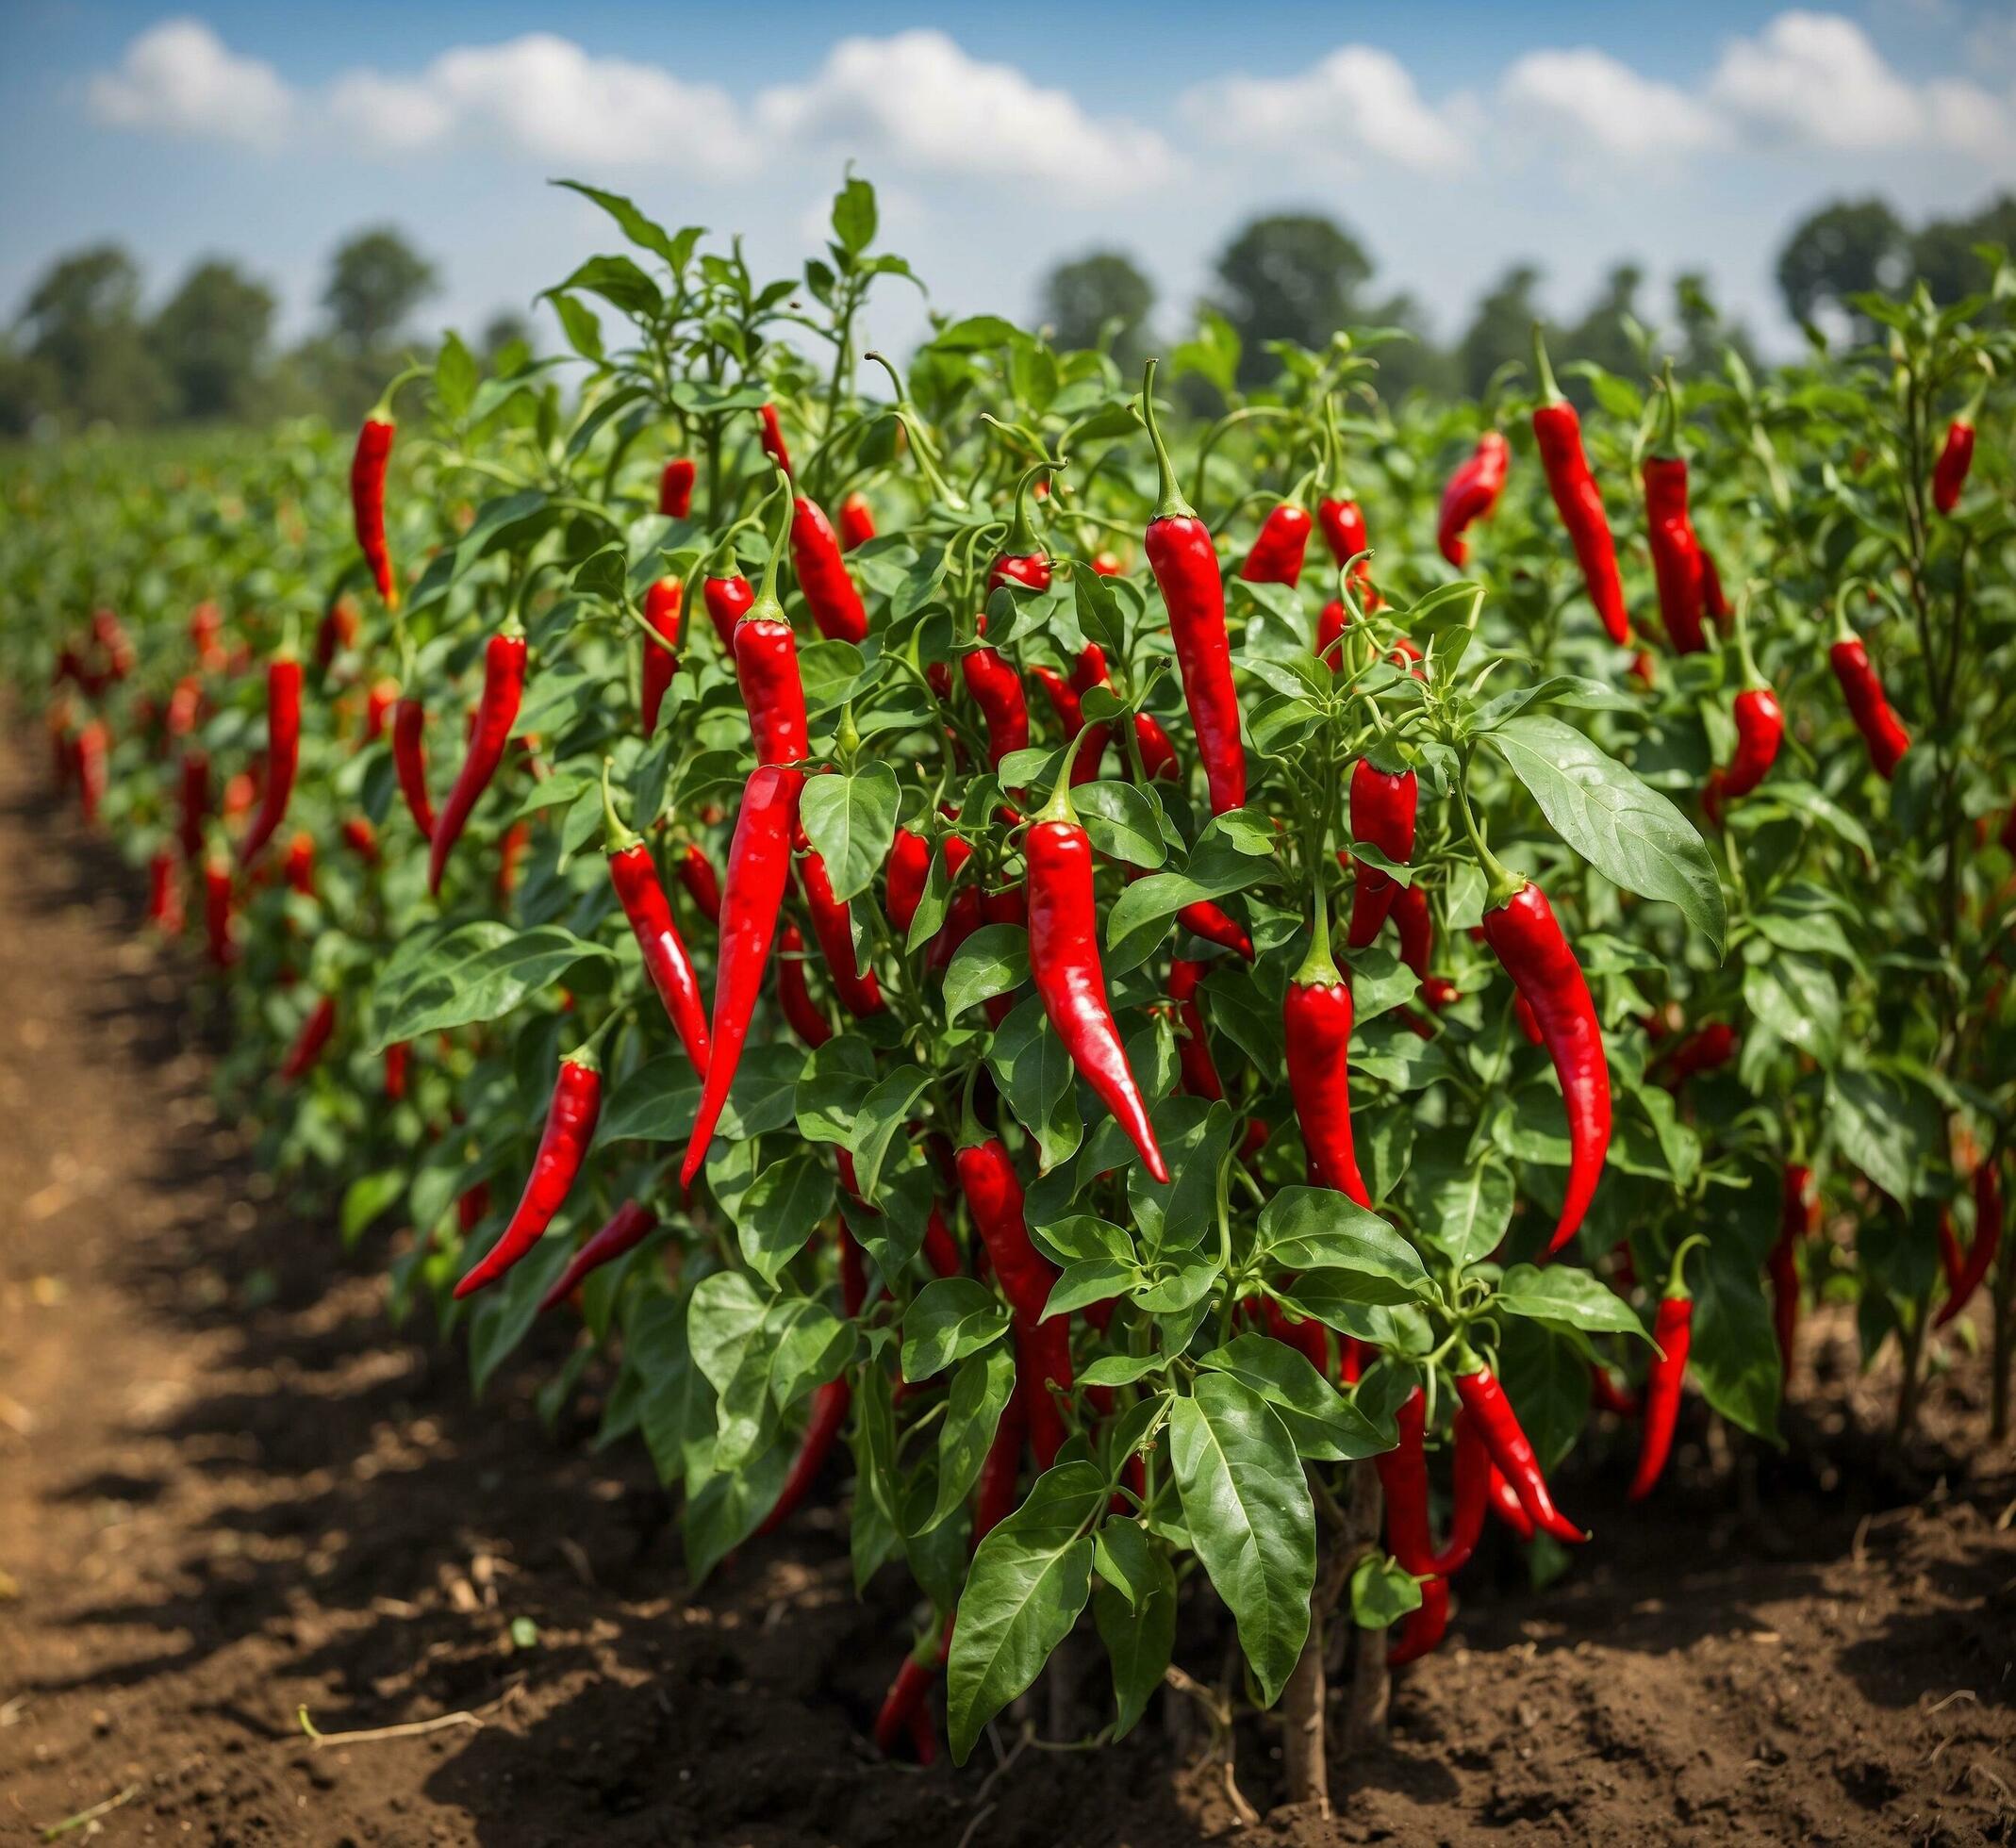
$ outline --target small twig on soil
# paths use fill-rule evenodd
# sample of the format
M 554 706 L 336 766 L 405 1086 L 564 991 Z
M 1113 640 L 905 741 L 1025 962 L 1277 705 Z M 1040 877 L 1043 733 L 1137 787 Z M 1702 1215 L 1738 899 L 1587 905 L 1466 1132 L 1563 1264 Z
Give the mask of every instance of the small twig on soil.
M 318 1751 L 326 1745 L 372 1742 L 421 1736 L 459 1724 L 481 1729 L 487 1723 L 475 1712 L 460 1710 L 430 1719 L 383 1727 L 325 1734 L 313 1725 L 305 1704 L 296 1709 L 300 1726 Z M 492 1714 L 515 1697 L 521 1684 L 514 1684 L 482 1711 Z
M 78 1828 L 86 1826 L 101 1817 L 131 1801 L 141 1793 L 142 1785 L 135 1782 L 108 1799 L 40 1832 L 40 1839 L 44 1842 L 50 1842 Z
M 1928 1715 L 1936 1715 L 1954 1703 L 1962 1700 L 1978 1703 L 1976 1695 L 1970 1690 L 1963 1689 L 1953 1691 L 1927 1709 Z
M 1236 1782 L 1231 1704 L 1172 1663 L 1165 1669 L 1165 1680 L 1170 1687 L 1191 1695 L 1206 1714 L 1211 1725 L 1211 1741 L 1207 1758 L 1218 1757 L 1222 1752 L 1226 1792 L 1243 1826 L 1257 1825 L 1262 1818 L 1243 1795 Z
M 988 1774 L 971 1800 L 975 1806 L 984 1804 L 994 1786 L 1010 1769 L 1033 1741 L 1034 1734 L 1033 1724 L 1026 1722 L 1013 1749 L 1001 1756 L 996 1766 Z
M 28 1696 L 17 1695 L 0 1705 L 0 1728 L 9 1727 L 19 1723 L 25 1713 L 28 1706 Z
M 960 1838 L 956 1848 L 968 1848 L 979 1830 L 994 1813 L 998 1806 L 989 1804 L 973 1817 Z

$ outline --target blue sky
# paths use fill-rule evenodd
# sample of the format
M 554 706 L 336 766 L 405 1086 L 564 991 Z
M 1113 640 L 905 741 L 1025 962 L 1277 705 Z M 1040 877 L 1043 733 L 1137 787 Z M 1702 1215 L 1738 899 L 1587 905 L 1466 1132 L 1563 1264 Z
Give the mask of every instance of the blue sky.
M 1048 265 L 1100 244 L 1125 248 L 1158 281 L 1174 323 L 1231 231 L 1257 209 L 1323 209 L 1347 223 L 1376 257 L 1381 285 L 1412 290 L 1445 334 L 1511 260 L 1534 257 L 1550 308 L 1572 314 L 1618 257 L 1642 262 L 1659 291 L 1678 268 L 1706 269 L 1723 300 L 1775 344 L 1787 338 L 1770 272 L 1784 234 L 1816 202 L 1879 192 L 1909 217 L 1971 208 L 2016 180 L 2016 7 L 1955 0 L 1872 0 L 1853 7 L 1411 4 L 891 6 L 808 6 L 413 4 L 133 6 L 104 0 L 11 0 L 0 88 L 0 316 L 57 251 L 106 237 L 131 247 L 158 297 L 198 256 L 232 254 L 280 292 L 288 334 L 306 331 L 330 249 L 361 224 L 393 223 L 438 262 L 445 285 L 426 319 L 469 327 L 532 296 L 609 239 L 594 208 L 542 183 L 562 174 L 628 191 L 663 222 L 745 231 L 758 269 L 793 270 L 818 235 L 825 203 L 850 157 L 883 192 L 884 240 L 911 256 L 943 308 L 1029 313 Z M 873 336 L 901 343 L 921 326 L 915 297 L 892 288 Z

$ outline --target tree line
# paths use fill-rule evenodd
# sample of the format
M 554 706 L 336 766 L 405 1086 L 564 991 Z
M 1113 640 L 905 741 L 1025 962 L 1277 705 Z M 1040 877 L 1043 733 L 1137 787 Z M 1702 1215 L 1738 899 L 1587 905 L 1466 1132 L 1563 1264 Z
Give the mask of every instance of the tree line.
M 10 326 L 0 332 L 0 435 L 104 421 L 124 426 L 256 421 L 315 411 L 349 422 L 369 404 L 410 342 L 411 316 L 439 288 L 437 268 L 395 229 L 380 226 L 352 237 L 332 255 L 317 331 L 290 349 L 275 350 L 273 291 L 228 258 L 200 260 L 158 309 L 144 312 L 140 272 L 128 253 L 109 242 L 58 256 L 32 287 Z M 1190 315 L 1221 318 L 1239 338 L 1242 387 L 1270 376 L 1272 339 L 1320 349 L 1338 327 L 1392 326 L 1409 337 L 1380 347 L 1380 386 L 1390 397 L 1414 389 L 1484 397 L 1501 368 L 1527 355 L 1544 271 L 1529 261 L 1512 265 L 1479 298 L 1463 328 L 1441 345 L 1413 297 L 1379 288 L 1375 260 L 1347 226 L 1320 214 L 1271 214 L 1246 223 L 1215 257 L 1211 288 Z M 1856 297 L 1924 277 L 1937 300 L 1951 301 L 1987 283 L 1979 246 L 2016 247 L 2016 195 L 2003 194 L 1974 214 L 1909 226 L 1881 199 L 1834 202 L 1795 226 L 1777 257 L 1775 279 L 1790 318 L 1837 339 L 1868 337 Z M 1702 273 L 1680 273 L 1665 318 L 1644 305 L 1644 271 L 1624 261 L 1576 320 L 1546 325 L 1557 364 L 1589 361 L 1622 373 L 1641 370 L 1652 346 L 1671 355 L 1682 373 L 1714 365 L 1724 344 L 1750 351 L 1749 332 L 1720 315 Z M 1172 329 L 1158 326 L 1155 286 L 1127 253 L 1101 249 L 1053 267 L 1040 286 L 1040 315 L 1063 348 L 1106 343 L 1130 371 Z M 483 333 L 487 353 L 531 335 L 521 316 L 500 313 Z

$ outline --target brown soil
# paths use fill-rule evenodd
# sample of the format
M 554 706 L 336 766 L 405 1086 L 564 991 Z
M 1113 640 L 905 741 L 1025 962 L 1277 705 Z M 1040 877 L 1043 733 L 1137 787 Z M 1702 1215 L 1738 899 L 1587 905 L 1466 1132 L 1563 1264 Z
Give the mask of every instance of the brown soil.
M 1234 1832 L 1223 1779 L 1158 1708 L 1129 1744 L 1100 1755 L 1022 1747 L 1007 1724 L 964 1773 L 877 1764 L 862 1730 L 908 1636 L 900 1585 L 855 1601 L 832 1518 L 804 1516 L 688 1598 L 664 1502 L 636 1446 L 593 1457 L 578 1421 L 549 1438 L 529 1404 L 565 1330 L 474 1406 L 459 1355 L 388 1326 L 373 1251 L 345 1262 L 326 1222 L 291 1213 L 213 1108 L 178 964 L 141 944 L 118 866 L 57 819 L 16 752 L 0 768 L 0 1840 L 23 1839 L 112 1802 L 63 1840 L 479 1844 L 1183 1843 Z M 1883 1378 L 1857 1386 L 1844 1327 L 1815 1334 L 1825 1385 L 1804 1371 L 1793 1442 L 1781 1457 L 1687 1427 L 1675 1477 L 1649 1510 L 1622 1502 L 1615 1461 L 1567 1477 L 1563 1497 L 1600 1535 L 1563 1582 L 1536 1594 L 1508 1556 L 1471 1568 L 1449 1646 L 1399 1680 L 1390 1747 L 1336 1774 L 1334 1821 L 1277 1809 L 1248 1836 L 1277 1842 L 2009 1841 L 2016 1834 L 2016 1727 L 2010 1713 L 2016 1458 L 1965 1453 L 1984 1426 L 1980 1367 L 1964 1361 L 1927 1394 L 1926 1444 L 1909 1473 L 1885 1463 Z M 1281 1792 L 1277 1729 L 1257 1720 L 1238 1732 L 1239 1788 L 1264 1812 Z M 474 1712 L 484 1724 L 315 1748 L 295 1722 L 301 1707 L 329 1734 Z

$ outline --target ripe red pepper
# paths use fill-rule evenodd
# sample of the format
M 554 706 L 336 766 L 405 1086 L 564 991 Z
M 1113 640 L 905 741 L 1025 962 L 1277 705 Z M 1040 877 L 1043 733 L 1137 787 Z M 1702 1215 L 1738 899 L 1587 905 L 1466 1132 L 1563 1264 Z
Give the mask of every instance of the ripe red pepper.
M 1402 1618 L 1397 1638 L 1388 1648 L 1386 1661 L 1389 1669 L 1403 1666 L 1433 1651 L 1445 1638 L 1447 1625 L 1449 1595 L 1446 1578 L 1436 1576 L 1424 1579 L 1420 1585 L 1421 1604 Z
M 392 755 L 399 784 L 408 811 L 423 839 L 431 840 L 437 821 L 428 788 L 424 737 L 425 708 L 418 699 L 408 694 L 399 699 L 394 712 L 392 730 Z
M 88 826 L 96 822 L 107 782 L 108 729 L 103 720 L 93 718 L 81 728 L 76 742 L 76 769 L 83 817 Z
M 642 646 L 640 716 L 645 737 L 654 736 L 664 698 L 676 672 L 682 631 L 682 583 L 677 577 L 667 576 L 654 581 L 647 589 L 642 613 L 647 625 L 665 639 L 664 647 L 647 639 Z
M 1575 1236 L 1593 1196 L 1606 1158 L 1611 1125 L 1611 1085 L 1600 1027 L 1585 979 L 1540 886 L 1528 881 L 1483 916 L 1484 938 L 1536 1016 L 1562 1087 L 1569 1125 L 1571 1158 L 1564 1205 L 1546 1250 L 1555 1252 Z
M 290 646 L 284 646 L 268 667 L 268 739 L 265 784 L 258 811 L 240 845 L 238 857 L 240 869 L 250 866 L 285 818 L 298 768 L 301 724 L 302 668 Z
M 1666 1056 L 1664 1081 L 1670 1088 L 1676 1088 L 1688 1078 L 1723 1067 L 1735 1056 L 1739 1039 L 1734 1029 L 1725 1022 L 1710 1022 L 1684 1038 Z
M 1951 420 L 1933 472 L 1933 502 L 1939 513 L 1951 517 L 1968 480 L 1975 451 L 1977 421 L 1991 369 L 1985 355 L 1980 357 L 1985 371 L 1963 408 Z
M 1137 745 L 1141 755 L 1143 769 L 1148 781 L 1181 781 L 1181 768 L 1174 746 L 1165 729 L 1153 716 L 1146 713 L 1136 713 L 1133 719 Z
M 1341 492 L 1318 503 L 1317 521 L 1337 569 L 1349 569 L 1348 582 L 1363 607 L 1369 611 L 1379 607 L 1379 596 L 1371 586 L 1369 560 L 1363 556 L 1369 549 L 1365 520 L 1357 503 Z M 1335 602 L 1341 633 L 1343 609 L 1340 599 Z
M 710 1060 L 694 1129 L 682 1166 L 682 1186 L 689 1186 L 702 1164 L 736 1070 L 760 991 L 790 869 L 790 852 L 803 775 L 798 769 L 762 764 L 748 778 L 732 842 L 720 919 Z
M 1830 664 L 1865 746 L 1873 767 L 1888 782 L 1909 749 L 1910 735 L 1893 709 L 1863 643 L 1853 634 L 1846 621 L 1844 606 L 1847 586 L 1836 605 L 1836 635 L 1830 649 Z
M 1490 1469 L 1487 1489 L 1487 1504 L 1489 1510 L 1523 1543 L 1531 1543 L 1537 1529 L 1512 1487 L 1494 1461 Z
M 870 504 L 859 491 L 846 495 L 841 503 L 838 521 L 839 535 L 843 551 L 850 552 L 877 536 L 877 530 Z
M 693 964 L 672 916 L 670 906 L 648 846 L 617 817 L 609 784 L 609 764 L 604 760 L 603 785 L 605 824 L 605 850 L 612 883 L 642 955 L 643 964 L 696 1073 L 704 1078 L 710 1059 L 706 1010 Z
M 608 1221 L 578 1249 L 558 1279 L 541 1299 L 537 1312 L 543 1314 L 571 1295 L 588 1275 L 629 1252 L 657 1228 L 658 1221 L 654 1213 L 633 1198 L 624 1200 Z
M 905 939 L 927 889 L 932 854 L 929 840 L 914 831 L 900 825 L 896 830 L 885 875 L 885 908 L 898 935 Z
M 176 739 L 187 737 L 194 732 L 200 722 L 205 703 L 202 684 L 195 675 L 186 675 L 177 681 L 167 704 L 164 721 L 167 736 Z
M 341 833 L 344 842 L 366 865 L 376 866 L 379 856 L 376 833 L 368 817 L 359 815 L 345 818 L 341 825 Z
M 312 836 L 304 831 L 299 831 L 292 837 L 283 863 L 283 876 L 288 886 L 298 895 L 310 898 L 314 897 L 314 849 Z
M 1798 1241 L 1811 1231 L 1818 1219 L 1818 1201 L 1811 1197 L 1812 1171 L 1801 1164 L 1787 1164 L 1783 1174 L 1781 1213 L 1778 1235 L 1766 1262 L 1773 1291 L 1773 1319 L 1781 1359 L 1781 1379 L 1790 1376 L 1800 1310 L 1800 1282 L 1795 1253 Z
M 805 974 L 804 941 L 795 923 L 785 922 L 780 933 L 780 954 L 776 962 L 779 997 L 787 1024 L 802 1042 L 815 1050 L 833 1037 L 833 1030 L 825 1012 L 813 998 Z
M 1145 535 L 1147 554 L 1167 610 L 1187 707 L 1195 728 L 1214 815 L 1242 806 L 1246 797 L 1246 764 L 1225 615 L 1224 594 L 1218 560 L 1209 531 L 1182 496 L 1156 421 L 1153 396 L 1154 359 L 1148 361 L 1142 404 L 1160 474 L 1160 500 Z
M 1622 647 L 1629 642 L 1630 631 L 1612 536 L 1601 494 L 1586 458 L 1577 409 L 1559 391 L 1548 360 L 1539 322 L 1533 327 L 1535 368 L 1542 399 L 1532 412 L 1532 425 L 1544 470 L 1554 503 L 1574 547 L 1588 596 L 1612 642 Z
M 1197 994 L 1207 965 L 1179 956 L 1172 960 L 1167 990 L 1183 1031 L 1177 1041 L 1182 1084 L 1185 1094 L 1214 1101 L 1222 1098 L 1226 1093 L 1209 1047 L 1203 1016 Z
M 1681 654 L 1702 652 L 1706 646 L 1703 625 L 1706 587 L 1702 553 L 1689 509 L 1688 465 L 1678 450 L 1678 396 L 1669 362 L 1664 382 L 1663 422 L 1665 448 L 1645 454 L 1642 471 L 1646 505 L 1647 541 L 1654 566 L 1661 618 L 1670 644 Z
M 844 1375 L 815 1389 L 806 1427 L 774 1505 L 753 1531 L 759 1536 L 777 1531 L 805 1499 L 836 1443 L 851 1405 L 851 1380 Z
M 989 592 L 1013 582 L 1036 592 L 1049 589 L 1053 576 L 1049 556 L 1031 517 L 1029 500 L 1033 483 L 1057 467 L 1045 459 L 1024 471 L 1018 480 L 1015 500 L 1015 517 L 1001 552 L 990 569 L 986 585 Z
M 849 905 L 835 899 L 824 859 L 815 850 L 807 850 L 798 857 L 799 883 L 834 991 L 850 1013 L 860 1018 L 881 1012 L 885 1004 L 873 968 L 862 969 L 857 962 Z
M 1081 740 L 1073 740 L 1066 752 L 1066 769 L 1049 804 L 1030 828 L 1024 843 L 1030 918 L 1029 949 L 1032 975 L 1052 1028 L 1060 1037 L 1075 1067 L 1120 1122 L 1156 1181 L 1166 1183 L 1169 1175 L 1108 1001 L 1100 959 L 1091 843 L 1069 802 L 1067 776 Z
M 218 968 L 228 968 L 238 958 L 232 932 L 233 880 L 229 863 L 215 848 L 206 855 L 203 866 L 207 950 L 210 963 Z
M 1727 595 L 1716 561 L 1711 551 L 1704 541 L 1700 548 L 1704 605 L 1707 615 L 1719 625 L 1727 622 L 1734 612 Z
M 318 628 L 315 652 L 318 668 L 325 674 L 341 650 L 355 645 L 358 631 L 357 611 L 347 597 L 339 597 L 326 607 Z
M 318 1061 L 333 1033 L 336 1023 L 336 1005 L 333 996 L 322 995 L 309 1013 L 286 1053 L 280 1068 L 280 1079 L 289 1083 L 298 1082 Z
M 1312 1178 L 1317 1185 L 1342 1192 L 1358 1206 L 1370 1208 L 1369 1196 L 1355 1157 L 1349 1101 L 1349 1041 L 1354 1020 L 1350 984 L 1338 972 L 1329 947 L 1328 897 L 1318 891 L 1310 950 L 1284 991 L 1283 1019 L 1286 1070 L 1292 1100 L 1307 1151 Z
M 1972 1180 L 1976 1221 L 1974 1237 L 1965 1258 L 1948 1266 L 1948 1296 L 1934 1317 L 1934 1328 L 1947 1326 L 1967 1307 L 1994 1262 L 2003 1236 L 2003 1204 L 1999 1175 L 1999 1155 L 1991 1155 L 1977 1165 Z M 1942 1216 L 1942 1230 L 1951 1240 L 1950 1219 Z
M 1404 1571 L 1419 1578 L 1436 1574 L 1436 1568 L 1429 1509 L 1429 1477 L 1423 1444 L 1425 1430 L 1425 1394 L 1416 1386 L 1400 1407 L 1396 1416 L 1398 1442 L 1395 1448 L 1379 1454 L 1374 1460 L 1383 1493 L 1388 1548 Z
M 375 586 L 388 609 L 397 610 L 399 595 L 386 539 L 384 508 L 386 478 L 396 427 L 389 413 L 389 391 L 362 423 L 353 457 L 350 481 L 355 537 L 365 558 Z
M 781 429 L 778 414 L 774 404 L 766 404 L 759 410 L 760 429 L 759 439 L 762 450 L 786 477 L 793 475 L 793 467 Z
M 733 569 L 731 557 L 727 575 L 716 575 L 711 571 L 702 580 L 702 602 L 724 652 L 733 655 L 735 629 L 755 602 L 755 594 L 746 578 Z
M 1291 586 L 1298 586 L 1312 526 L 1311 518 L 1305 509 L 1289 500 L 1270 510 L 1238 574 L 1244 582 L 1280 584 Z
M 150 922 L 167 935 L 180 934 L 186 921 L 176 855 L 166 850 L 152 854 L 149 865 L 149 896 L 147 916 Z
M 733 648 L 738 680 L 759 766 L 790 766 L 809 757 L 809 734 L 794 635 L 776 595 L 776 575 L 785 536 L 780 532 L 766 566 L 760 590 L 735 626 Z
M 1453 1360 L 1455 1387 L 1498 1472 L 1510 1486 L 1528 1518 L 1536 1527 L 1565 1543 L 1579 1543 L 1588 1537 L 1556 1509 L 1536 1456 L 1494 1373 L 1461 1346 Z
M 661 516 L 684 520 L 689 513 L 696 475 L 696 466 L 689 457 L 675 457 L 666 463 L 660 477 L 658 495 L 658 510 Z
M 540 1238 L 572 1189 L 593 1135 L 602 1101 L 599 1062 L 592 1050 L 585 1047 L 561 1062 L 541 1139 L 520 1201 L 497 1244 L 457 1283 L 452 1295 L 458 1300 L 494 1281 L 527 1255 Z
M 688 897 L 710 924 L 719 925 L 721 902 L 719 879 L 713 865 L 698 843 L 688 842 L 681 853 L 676 873 Z
M 1432 1570 L 1442 1577 L 1452 1576 L 1468 1562 L 1481 1535 L 1494 1471 L 1489 1450 L 1468 1411 L 1459 1407 L 1454 1419 L 1452 1490 L 1452 1511 L 1447 1543 L 1432 1559 Z
M 1593 1363 L 1589 1370 L 1592 1403 L 1595 1410 L 1621 1418 L 1635 1419 L 1642 1415 L 1644 1408 L 1639 1394 L 1618 1378 L 1608 1366 Z
M 1662 1473 L 1669 1455 L 1677 1416 L 1691 1343 L 1692 1299 L 1684 1280 L 1684 1262 L 1691 1247 L 1707 1242 L 1704 1235 L 1694 1234 L 1682 1241 L 1674 1257 L 1669 1279 L 1656 1315 L 1653 1335 L 1656 1352 L 1650 1363 L 1644 1397 L 1644 1424 L 1638 1465 L 1628 1493 L 1635 1501 L 1648 1495 Z
M 384 734 L 391 712 L 398 700 L 400 691 L 399 683 L 389 677 L 381 677 L 372 683 L 367 693 L 363 736 L 360 744 L 369 744 L 377 741 Z
M 1476 520 L 1490 517 L 1503 489 L 1509 472 L 1510 446 L 1502 433 L 1493 428 L 1480 433 L 1473 454 L 1454 471 L 1446 487 L 1440 505 L 1437 532 L 1438 547 L 1448 563 L 1461 569 L 1469 554 L 1465 532 Z
M 487 644 L 485 680 L 474 728 L 462 767 L 430 837 L 429 893 L 438 895 L 448 859 L 476 803 L 486 790 L 501 762 L 522 699 L 526 662 L 526 640 L 514 619 L 504 631 L 492 636 Z
M 997 650 L 983 644 L 962 654 L 960 665 L 965 686 L 982 714 L 987 735 L 987 755 L 990 767 L 997 768 L 1008 754 L 1027 748 L 1030 738 L 1029 714 L 1023 686 L 1018 673 Z M 985 617 L 977 618 L 979 635 L 985 635 Z
M 806 496 L 796 498 L 790 537 L 793 569 L 819 633 L 825 638 L 859 643 L 868 635 L 867 615 L 860 592 L 847 568 L 840 544 L 823 511 Z
M 1396 863 L 1410 862 L 1413 851 L 1418 799 L 1417 774 L 1412 767 L 1394 773 L 1380 768 L 1368 758 L 1361 757 L 1354 767 L 1349 789 L 1350 823 L 1354 840 L 1369 844 Z M 1398 882 L 1381 869 L 1354 858 L 1354 896 L 1347 940 L 1350 949 L 1363 949 L 1375 940 L 1399 888 Z

